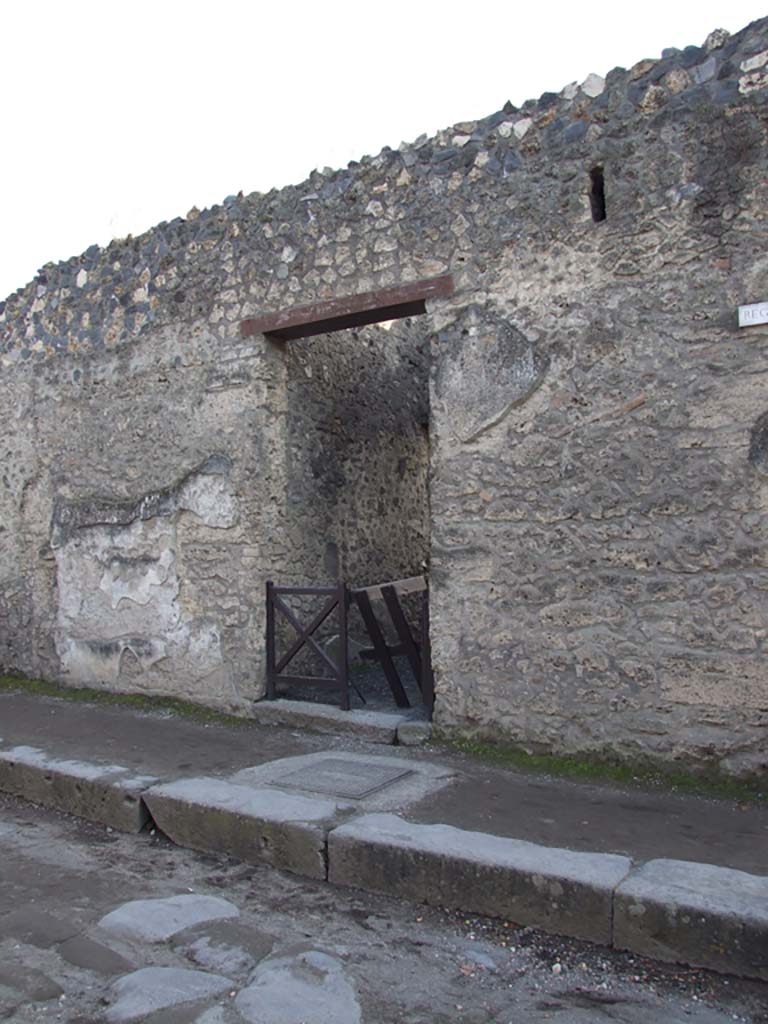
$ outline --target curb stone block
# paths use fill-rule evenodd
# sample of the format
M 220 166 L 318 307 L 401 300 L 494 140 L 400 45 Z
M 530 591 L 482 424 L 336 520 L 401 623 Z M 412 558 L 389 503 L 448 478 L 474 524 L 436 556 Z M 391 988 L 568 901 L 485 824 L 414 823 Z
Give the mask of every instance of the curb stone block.
M 576 852 L 539 846 L 528 842 L 458 829 L 452 826 L 412 824 L 393 814 L 370 814 L 334 829 L 329 835 L 329 878 L 331 882 L 400 896 L 440 906 L 509 919 L 550 932 L 607 944 L 611 941 L 613 890 L 629 873 L 632 861 L 622 856 Z
M 649 862 L 634 871 L 616 890 L 614 918 L 614 946 L 659 960 L 683 963 L 768 981 L 768 878 L 718 866 L 668 859 L 658 859 Z
M 159 781 L 156 777 L 135 775 L 125 767 L 51 758 L 43 751 L 28 745 L 0 750 L 0 790 L 56 810 L 68 813 L 127 832 L 139 832 L 150 819 L 142 800 L 143 792 Z
M 225 853 L 249 863 L 263 863 L 312 878 L 325 880 L 327 875 L 325 852 L 327 831 L 336 813 L 336 802 L 307 797 L 266 788 L 254 788 L 212 778 L 184 780 L 154 787 L 146 793 L 144 799 L 157 826 L 177 845 L 213 852 Z

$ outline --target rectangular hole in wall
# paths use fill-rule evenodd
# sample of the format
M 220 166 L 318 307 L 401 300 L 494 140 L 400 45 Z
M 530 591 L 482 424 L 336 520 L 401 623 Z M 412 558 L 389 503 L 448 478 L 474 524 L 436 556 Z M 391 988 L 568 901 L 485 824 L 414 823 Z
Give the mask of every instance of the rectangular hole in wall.
M 596 166 L 590 172 L 590 190 L 589 195 L 593 222 L 600 222 L 606 220 L 606 205 L 605 190 L 604 171 L 602 166 Z

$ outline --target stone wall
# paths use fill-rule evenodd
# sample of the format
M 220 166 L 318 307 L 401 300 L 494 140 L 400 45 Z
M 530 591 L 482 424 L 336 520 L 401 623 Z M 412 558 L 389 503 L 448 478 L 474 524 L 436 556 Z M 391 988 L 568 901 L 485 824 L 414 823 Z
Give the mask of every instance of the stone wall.
M 767 21 L 731 37 L 715 32 L 702 47 L 689 47 L 492 114 L 265 196 L 229 197 L 223 205 L 50 267 L 3 304 L 0 386 L 7 412 L 0 545 L 1 657 L 7 664 L 50 677 L 101 679 L 109 685 L 180 691 L 215 704 L 259 692 L 261 667 L 260 590 L 266 577 L 334 575 L 337 566 L 363 580 L 424 560 L 423 400 L 416 384 L 398 404 L 404 381 L 421 374 L 420 343 L 431 342 L 431 568 L 438 725 L 505 738 L 532 748 L 714 762 L 735 774 L 766 767 L 768 682 L 761 659 L 766 627 L 765 328 L 736 329 L 736 306 L 768 298 L 766 133 Z M 239 340 L 243 317 L 452 272 L 457 290 L 408 326 L 285 344 Z M 382 494 L 395 485 L 394 523 L 410 523 L 407 544 L 382 523 Z M 103 623 L 103 646 L 77 645 L 92 622 Z M 185 672 L 203 648 L 204 675 L 190 681 Z

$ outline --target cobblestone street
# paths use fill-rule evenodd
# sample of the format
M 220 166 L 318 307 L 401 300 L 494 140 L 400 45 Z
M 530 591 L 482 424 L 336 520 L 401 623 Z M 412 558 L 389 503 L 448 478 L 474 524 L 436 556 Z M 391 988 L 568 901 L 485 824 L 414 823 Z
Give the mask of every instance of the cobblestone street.
M 768 994 L 764 985 L 682 968 L 668 968 L 571 940 L 550 937 L 508 922 L 474 918 L 306 881 L 279 872 L 176 848 L 158 834 L 130 837 L 3 796 L 0 803 L 0 1018 L 16 1022 L 52 1020 L 77 1024 L 147 1021 L 156 1024 L 224 1024 L 254 1021 L 278 1024 L 366 1022 L 370 1024 L 479 1024 L 553 1021 L 562 1024 L 598 1021 L 722 1024 L 726 1021 L 765 1022 Z M 166 902 L 123 907 L 132 900 L 170 900 Z

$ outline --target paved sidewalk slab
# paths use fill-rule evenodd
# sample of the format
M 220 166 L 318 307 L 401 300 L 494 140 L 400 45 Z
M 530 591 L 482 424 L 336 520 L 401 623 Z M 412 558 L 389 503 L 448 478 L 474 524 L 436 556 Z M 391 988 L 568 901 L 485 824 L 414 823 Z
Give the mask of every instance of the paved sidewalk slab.
M 18 746 L 8 749 L 0 749 L 0 790 L 52 808 L 128 832 L 140 832 L 148 820 L 148 813 L 141 800 L 141 793 L 159 780 L 152 776 L 135 774 L 125 767 L 117 765 L 101 765 L 71 760 L 63 760 L 48 756 L 43 750 L 29 746 Z
M 664 961 L 684 963 L 768 981 L 768 878 L 716 866 L 659 858 L 638 868 L 618 886 L 615 898 L 613 943 L 616 947 Z
M 326 879 L 325 847 L 327 831 L 336 816 L 337 804 L 331 800 L 313 798 L 266 788 L 260 789 L 210 778 L 184 780 L 154 787 L 143 795 L 155 823 L 174 843 L 195 849 L 228 854 L 249 863 L 265 862 L 275 867 L 317 879 Z
M 626 857 L 604 854 L 576 853 L 482 833 L 469 832 L 446 825 L 414 825 L 392 814 L 367 814 L 333 830 L 329 835 L 329 878 L 331 882 L 405 897 L 435 905 L 508 918 L 514 922 L 607 945 L 611 942 L 613 890 L 628 874 L 633 863 Z

